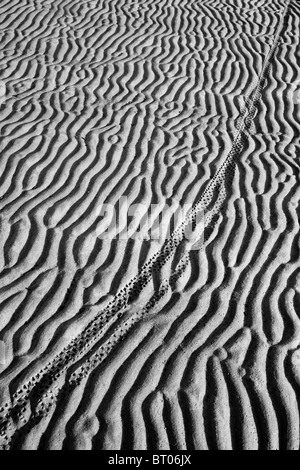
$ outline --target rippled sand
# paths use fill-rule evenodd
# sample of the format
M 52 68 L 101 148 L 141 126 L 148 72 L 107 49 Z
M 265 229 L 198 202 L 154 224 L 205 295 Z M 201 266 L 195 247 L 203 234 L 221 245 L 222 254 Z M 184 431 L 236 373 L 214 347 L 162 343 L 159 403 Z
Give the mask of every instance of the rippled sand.
M 299 449 L 300 441 L 300 245 L 299 240 L 300 160 L 300 3 L 295 0 L 94 0 L 0 0 L 0 398 L 0 449 L 152 449 L 156 450 L 215 449 Z M 164 237 L 100 237 L 106 218 L 103 207 L 119 207 L 121 216 L 125 214 L 123 203 L 141 205 L 127 221 L 129 228 L 143 227 L 146 235 L 155 224 L 168 230 Z M 177 207 L 188 207 L 179 225 L 172 224 Z M 145 228 L 143 207 L 151 215 L 150 226 Z M 186 241 L 186 229 L 191 227 L 197 238 Z

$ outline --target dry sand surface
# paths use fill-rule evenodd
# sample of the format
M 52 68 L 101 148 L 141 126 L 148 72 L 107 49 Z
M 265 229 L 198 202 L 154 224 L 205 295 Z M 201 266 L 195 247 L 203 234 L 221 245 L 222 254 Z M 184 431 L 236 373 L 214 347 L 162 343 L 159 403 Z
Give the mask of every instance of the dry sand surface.
M 228 449 L 298 449 L 300 444 L 300 290 L 299 231 L 300 1 L 292 0 L 0 0 L 0 318 L 0 449 L 151 449 L 155 450 Z M 119 207 L 118 217 L 129 229 L 142 228 L 134 236 L 101 236 L 111 214 L 102 208 Z M 188 207 L 177 226 L 174 222 L 176 208 Z M 162 227 L 166 234 L 152 237 L 151 226 Z M 125 205 L 136 207 L 128 217 Z M 187 227 L 194 238 L 186 239 Z

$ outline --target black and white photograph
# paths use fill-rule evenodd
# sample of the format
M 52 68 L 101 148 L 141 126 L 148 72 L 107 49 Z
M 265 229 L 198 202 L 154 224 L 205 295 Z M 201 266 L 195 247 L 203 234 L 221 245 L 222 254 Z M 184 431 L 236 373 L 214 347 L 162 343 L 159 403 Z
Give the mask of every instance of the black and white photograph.
M 101 465 L 152 468 L 158 465 L 188 468 L 196 463 L 196 451 L 300 450 L 300 0 L 0 0 L 0 451 L 97 450 Z

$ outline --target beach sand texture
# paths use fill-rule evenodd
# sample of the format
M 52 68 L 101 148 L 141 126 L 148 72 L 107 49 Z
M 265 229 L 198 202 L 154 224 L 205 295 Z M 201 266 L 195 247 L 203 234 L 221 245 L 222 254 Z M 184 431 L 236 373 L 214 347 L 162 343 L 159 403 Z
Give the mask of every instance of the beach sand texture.
M 0 449 L 190 450 L 195 449 L 300 449 L 300 246 L 299 242 L 300 158 L 300 2 L 295 0 L 0 0 Z M 143 208 L 153 208 L 151 223 L 173 228 L 162 238 L 100 236 L 106 221 L 102 206 L 122 207 L 123 202 L 141 205 L 127 221 L 131 229 L 144 224 Z M 178 206 L 190 207 L 178 228 L 172 226 L 172 215 Z M 196 234 L 196 247 L 185 240 L 185 229 L 191 225 Z

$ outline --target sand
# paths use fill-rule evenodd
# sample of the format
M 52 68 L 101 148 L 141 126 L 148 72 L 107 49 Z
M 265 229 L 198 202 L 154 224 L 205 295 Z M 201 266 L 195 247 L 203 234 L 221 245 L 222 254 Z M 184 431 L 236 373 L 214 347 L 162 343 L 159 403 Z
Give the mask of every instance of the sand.
M 193 450 L 251 450 L 300 449 L 300 288 L 299 235 L 300 3 L 295 0 L 94 0 L 0 0 L 0 449 Z M 115 207 L 118 220 L 132 233 L 103 234 Z M 153 227 L 160 228 L 159 237 L 153 235 Z M 174 221 L 179 207 L 181 218 Z

